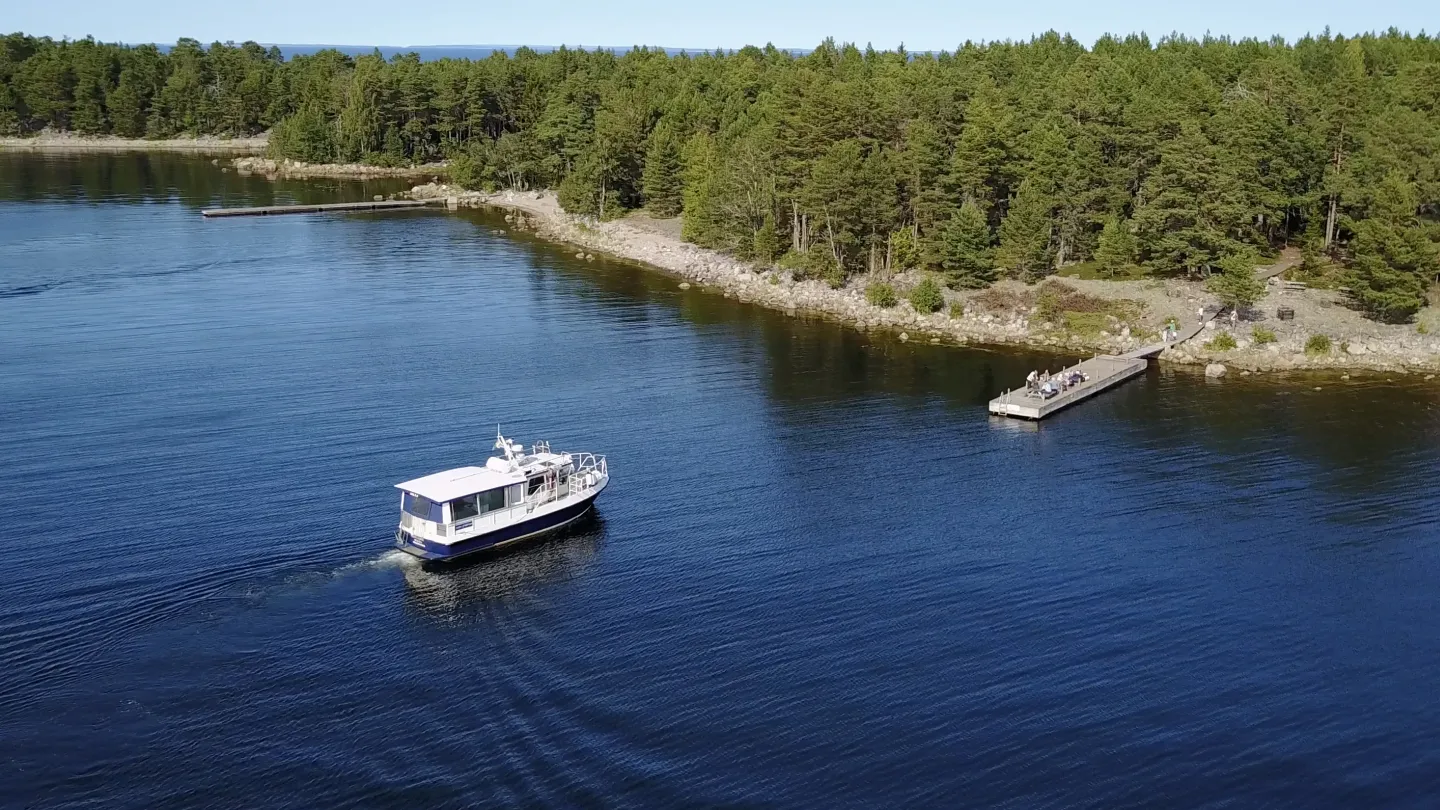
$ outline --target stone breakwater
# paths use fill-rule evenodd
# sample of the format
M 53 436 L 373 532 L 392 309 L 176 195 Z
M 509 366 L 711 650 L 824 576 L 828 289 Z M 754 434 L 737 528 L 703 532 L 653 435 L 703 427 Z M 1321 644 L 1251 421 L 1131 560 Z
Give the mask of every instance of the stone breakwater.
M 313 164 L 291 160 L 275 160 L 263 157 L 244 157 L 233 160 L 232 165 L 239 174 L 258 174 L 273 178 L 280 177 L 300 179 L 317 178 L 358 179 L 381 178 L 428 179 L 437 183 L 445 174 L 447 165 L 442 163 L 405 167 L 380 167 L 361 164 Z
M 201 154 L 259 154 L 266 150 L 268 143 L 267 135 L 230 138 L 208 136 L 155 139 L 126 138 L 111 136 L 84 136 L 71 133 L 59 133 L 47 131 L 31 137 L 0 137 L 0 149 L 60 152 L 121 152 L 138 151 L 181 152 Z

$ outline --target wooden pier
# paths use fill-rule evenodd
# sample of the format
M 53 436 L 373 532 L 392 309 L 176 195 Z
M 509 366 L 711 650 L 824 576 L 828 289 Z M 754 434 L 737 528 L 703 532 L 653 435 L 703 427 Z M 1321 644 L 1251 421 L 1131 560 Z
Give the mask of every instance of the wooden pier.
M 1055 377 L 1075 371 L 1084 373 L 1087 379 L 1047 399 L 1041 398 L 1038 392 L 1021 389 L 1008 392 L 989 402 L 989 412 L 995 415 L 1015 417 L 1037 421 L 1119 384 L 1145 371 L 1149 363 L 1145 359 L 1103 355 L 1082 362 L 1057 373 Z
M 1086 375 L 1088 379 L 1046 400 L 1036 392 L 1022 388 L 1006 392 L 988 403 L 989 414 L 1038 421 L 1126 381 L 1144 372 L 1148 366 L 1148 360 L 1158 355 L 1165 349 L 1195 337 L 1203 331 L 1206 324 L 1218 315 L 1219 310 L 1206 308 L 1202 318 L 1176 335 L 1176 340 L 1148 345 L 1117 356 L 1103 355 L 1084 361 L 1056 373 L 1056 377 L 1078 370 Z
M 263 206 L 246 208 L 220 209 L 210 209 L 202 210 L 202 215 L 207 218 L 220 217 L 263 216 L 346 211 L 365 211 L 418 208 L 433 204 L 443 204 L 445 200 L 385 200 L 363 202 L 298 205 Z

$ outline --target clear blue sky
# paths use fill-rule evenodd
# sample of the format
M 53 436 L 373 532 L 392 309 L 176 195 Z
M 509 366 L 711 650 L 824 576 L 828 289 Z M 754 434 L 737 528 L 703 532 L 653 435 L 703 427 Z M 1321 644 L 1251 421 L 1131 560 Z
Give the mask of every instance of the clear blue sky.
M 611 0 L 418 0 L 252 0 L 238 4 L 192 0 L 7 0 L 0 29 L 55 37 L 92 35 L 104 41 L 171 42 L 182 36 L 213 40 L 370 45 L 526 44 L 543 45 L 651 45 L 701 48 L 772 44 L 783 47 L 810 48 L 825 37 L 888 48 L 903 43 L 912 50 L 951 49 L 966 40 L 1024 39 L 1049 29 L 1070 33 L 1088 45 L 1103 33 L 1146 32 L 1154 38 L 1169 33 L 1294 38 L 1329 27 L 1339 34 L 1398 28 L 1412 32 L 1440 28 L 1440 9 L 1433 0 L 1307 0 L 1208 0 L 1201 2 L 1090 0 L 983 0 L 840 0 L 805 4 L 780 0 Z

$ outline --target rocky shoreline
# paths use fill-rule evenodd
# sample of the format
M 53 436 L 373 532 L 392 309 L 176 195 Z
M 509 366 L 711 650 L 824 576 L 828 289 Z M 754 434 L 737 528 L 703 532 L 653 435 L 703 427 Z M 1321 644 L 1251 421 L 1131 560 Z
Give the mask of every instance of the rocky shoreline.
M 94 137 L 65 133 L 43 132 L 33 137 L 0 137 L 0 149 L 68 152 L 170 151 L 203 154 L 264 154 L 268 144 L 268 138 L 265 134 L 252 137 L 226 138 L 207 136 L 164 139 L 138 139 L 109 136 Z
M 688 244 L 642 217 L 603 222 L 565 215 L 551 193 L 511 191 L 487 194 L 434 183 L 415 187 L 408 196 L 417 199 L 446 199 L 451 207 L 496 207 L 512 212 L 515 225 L 550 240 L 593 251 L 647 264 L 731 297 L 795 314 L 806 313 L 839 320 L 861 329 L 890 330 L 902 340 L 927 340 L 932 343 L 1015 346 L 1064 354 L 1121 353 L 1153 342 L 1167 318 L 1185 322 L 1199 306 L 1217 306 L 1199 283 L 1179 281 L 1136 282 L 1061 280 L 1085 294 L 1143 304 L 1144 316 L 1135 330 L 1111 318 L 1114 329 L 1086 335 L 1030 323 L 1034 311 L 991 311 L 985 293 L 946 291 L 947 305 L 958 304 L 964 313 L 952 318 L 949 305 L 930 315 L 916 312 L 905 299 L 889 309 L 873 305 L 864 297 L 865 278 L 838 290 L 816 280 L 795 280 L 787 271 L 751 265 L 720 252 Z M 1415 327 L 1374 325 L 1338 304 L 1336 293 L 1325 291 L 1284 292 L 1278 283 L 1256 309 L 1274 309 L 1278 302 L 1303 313 L 1303 321 L 1242 322 L 1233 330 L 1226 321 L 1213 322 L 1199 337 L 1161 354 L 1161 361 L 1200 368 L 1218 363 L 1247 372 L 1328 371 L 1365 371 L 1398 374 L 1440 372 L 1440 338 L 1419 333 Z M 1331 341 L 1330 352 L 1305 351 L 1312 334 L 1325 334 Z M 1220 333 L 1231 333 L 1237 348 L 1225 350 L 1210 344 Z M 914 273 L 887 278 L 900 290 L 919 281 Z M 1027 287 L 1006 281 L 995 288 L 1022 296 Z M 1272 331 L 1273 341 L 1256 343 L 1255 329 Z
M 446 167 L 443 163 L 403 167 L 382 167 L 363 164 L 311 164 L 299 161 L 270 159 L 263 157 L 245 157 L 232 160 L 232 165 L 239 174 L 260 174 L 272 178 L 280 177 L 298 179 L 326 178 L 345 179 L 399 178 L 406 179 L 428 179 L 433 183 L 438 183 L 445 173 Z
M 819 280 L 799 280 L 777 267 L 760 267 L 680 240 L 678 223 L 637 216 L 606 222 L 565 214 L 552 192 L 475 192 L 442 183 L 443 164 L 396 168 L 350 165 L 317 165 L 250 157 L 233 161 L 238 171 L 296 178 L 430 178 L 403 195 L 413 199 L 444 199 L 450 207 L 491 207 L 507 210 L 514 225 L 551 241 L 576 245 L 582 258 L 592 251 L 646 264 L 722 294 L 796 315 L 803 313 L 837 320 L 863 330 L 887 330 L 903 341 L 922 340 L 938 344 L 1020 347 L 1066 355 L 1117 354 L 1156 342 L 1166 321 L 1187 322 L 1199 307 L 1216 307 L 1215 299 L 1198 283 L 1178 280 L 1102 281 L 1063 278 L 1059 281 L 1093 300 L 1105 299 L 1140 313 L 1126 320 L 1107 315 L 1084 334 L 1035 319 L 1034 287 L 1004 281 L 987 291 L 945 291 L 946 305 L 934 313 L 918 313 L 902 296 L 921 279 L 916 272 L 885 277 L 902 295 L 895 307 L 879 307 L 867 301 L 863 290 L 871 279 L 859 278 L 838 290 Z M 1160 355 L 1163 362 L 1200 368 L 1219 363 L 1245 372 L 1358 371 L 1399 374 L 1440 372 L 1440 313 L 1425 311 L 1420 325 L 1385 325 L 1368 321 L 1346 307 L 1337 292 L 1317 290 L 1289 291 L 1276 280 L 1255 311 L 1272 315 L 1281 304 L 1296 311 L 1295 320 L 1264 319 L 1260 322 L 1212 322 L 1201 335 Z M 1310 339 L 1323 334 L 1331 348 L 1317 352 Z M 1235 347 L 1226 349 L 1220 334 L 1228 334 Z

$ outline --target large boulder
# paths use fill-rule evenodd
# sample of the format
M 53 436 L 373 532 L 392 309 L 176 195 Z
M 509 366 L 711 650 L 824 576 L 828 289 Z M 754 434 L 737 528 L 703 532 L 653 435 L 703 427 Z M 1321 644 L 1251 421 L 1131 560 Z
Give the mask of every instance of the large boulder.
M 1206 365 L 1205 370 L 1205 376 L 1211 378 L 1220 378 L 1225 376 L 1227 372 L 1227 367 L 1219 363 L 1211 363 Z

